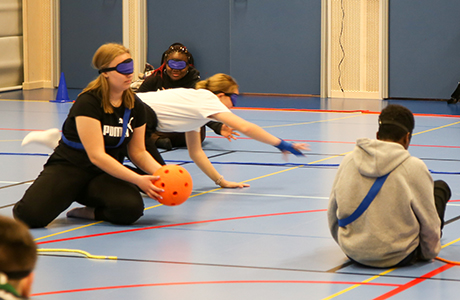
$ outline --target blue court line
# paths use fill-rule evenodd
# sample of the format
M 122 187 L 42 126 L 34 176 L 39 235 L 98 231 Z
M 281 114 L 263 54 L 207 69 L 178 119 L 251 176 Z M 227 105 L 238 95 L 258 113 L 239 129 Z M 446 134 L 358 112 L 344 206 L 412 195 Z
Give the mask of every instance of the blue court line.
M 40 153 L 10 153 L 0 152 L 0 155 L 4 155 L 7 156 L 5 155 L 15 156 L 13 155 L 20 156 L 50 156 L 50 154 Z
M 259 162 L 255 163 L 247 162 L 215 162 L 215 161 L 211 164 L 232 165 L 243 165 L 266 166 L 271 166 L 294 167 L 329 167 L 334 168 L 339 167 L 339 164 L 321 164 L 313 163 L 315 164 L 305 163 L 267 163 Z M 50 156 L 50 154 L 36 153 L 4 153 L 0 152 L 0 155 L 8 155 L 31 156 Z M 460 172 L 456 172 L 436 171 L 429 169 L 430 174 L 453 175 L 460 175 Z M 183 164 L 194 163 L 193 161 L 181 160 L 164 160 L 167 162 L 179 164 Z

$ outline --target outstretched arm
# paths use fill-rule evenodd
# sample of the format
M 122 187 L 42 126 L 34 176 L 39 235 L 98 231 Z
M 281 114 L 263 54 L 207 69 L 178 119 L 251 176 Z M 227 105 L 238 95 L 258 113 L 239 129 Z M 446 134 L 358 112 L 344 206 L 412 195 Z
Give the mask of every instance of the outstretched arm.
M 272 135 L 263 129 L 259 126 L 253 123 L 249 122 L 238 116 L 230 112 L 224 112 L 220 113 L 217 113 L 211 116 L 232 128 L 260 142 L 274 146 L 284 152 L 288 151 L 296 155 L 302 155 L 301 150 L 309 150 L 306 144 L 302 143 L 292 143 L 286 142 Z
M 240 188 L 249 186 L 248 184 L 233 182 L 225 180 L 218 172 L 211 163 L 201 147 L 201 142 L 200 133 L 195 131 L 185 132 L 187 146 L 190 157 L 205 174 L 218 185 L 221 187 L 230 188 L 238 187 Z

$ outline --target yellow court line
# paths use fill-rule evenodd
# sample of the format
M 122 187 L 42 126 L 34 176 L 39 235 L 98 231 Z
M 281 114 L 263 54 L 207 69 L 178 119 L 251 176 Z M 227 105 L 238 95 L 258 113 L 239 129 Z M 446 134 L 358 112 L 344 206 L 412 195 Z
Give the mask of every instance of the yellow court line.
M 308 122 L 298 123 L 289 124 L 277 125 L 266 126 L 262 126 L 260 127 L 265 129 L 268 128 L 274 128 L 283 127 L 294 126 L 312 124 L 324 122 L 334 121 L 344 119 L 353 118 L 364 114 L 362 113 L 353 113 L 353 115 L 351 116 L 344 117 L 332 119 L 321 120 Z M 207 132 L 214 132 L 211 130 Z
M 22 141 L 22 139 L 17 139 L 19 140 L 0 140 L 0 142 L 15 142 Z
M 361 286 L 361 284 L 356 284 L 352 286 L 334 294 L 328 297 L 321 299 L 324 300 L 329 300 L 347 292 Z M 385 275 L 390 272 L 396 269 L 397 268 L 392 268 L 372 277 L 361 282 L 363 283 L 367 283 L 371 281 L 380 277 L 381 276 Z
M 344 153 L 329 157 L 322 159 L 306 164 L 294 167 L 276 172 L 268 174 L 258 177 L 244 181 L 241 182 L 243 183 L 250 182 L 256 180 L 274 175 L 289 171 L 297 169 L 305 166 L 306 165 L 310 165 L 338 157 L 344 156 L 352 151 L 347 151 L 349 152 L 344 152 Z
M 49 102 L 52 100 L 34 100 L 12 99 L 4 99 L 0 98 L 0 101 L 4 101 L 17 102 Z
M 453 244 L 458 243 L 456 242 L 460 241 L 460 238 L 457 239 L 446 244 L 441 247 L 442 248 L 444 248 Z
M 456 122 L 449 124 L 441 126 L 427 130 L 423 131 L 413 134 L 413 136 L 420 134 L 425 133 L 436 130 L 444 128 L 458 124 L 460 124 L 460 120 L 459 122 Z
M 361 113 L 357 113 L 359 114 L 354 114 L 350 116 L 342 117 L 338 118 L 321 120 L 308 122 L 301 123 L 297 123 L 280 125 L 264 126 L 260 126 L 263 128 L 271 128 L 284 127 L 291 126 L 304 125 L 317 123 L 333 121 L 351 118 L 364 115 Z
M 94 255 L 90 254 L 90 253 L 83 250 L 75 249 L 52 248 L 48 249 L 49 248 L 40 248 L 42 249 L 37 249 L 37 252 L 41 253 L 48 252 L 57 252 L 72 253 L 76 253 L 81 254 L 88 258 L 95 259 L 106 259 L 117 260 L 117 256 L 110 256 Z
M 82 226 L 71 229 L 64 231 L 56 233 L 42 237 L 34 239 L 34 241 L 42 240 L 43 239 L 54 236 L 69 232 L 80 229 L 94 225 L 98 224 L 103 222 L 104 221 L 100 221 L 96 222 Z
M 219 188 L 214 189 L 207 191 L 203 192 L 193 195 L 192 195 L 188 198 L 191 198 L 202 195 L 216 191 L 222 189 L 221 187 Z M 161 206 L 163 206 L 163 204 L 159 204 L 143 209 L 146 210 L 147 210 Z
M 146 210 L 147 210 L 158 207 L 164 205 L 162 204 L 156 204 L 158 205 L 151 206 L 147 208 L 143 209 Z
M 252 181 L 270 176 L 278 174 L 292 170 L 300 168 L 306 165 L 310 165 L 338 157 L 344 156 L 349 153 L 351 153 L 351 151 L 349 151 L 333 156 L 329 157 L 312 162 L 302 165 L 294 167 L 280 171 L 272 173 L 255 178 L 244 181 L 242 181 L 243 183 Z

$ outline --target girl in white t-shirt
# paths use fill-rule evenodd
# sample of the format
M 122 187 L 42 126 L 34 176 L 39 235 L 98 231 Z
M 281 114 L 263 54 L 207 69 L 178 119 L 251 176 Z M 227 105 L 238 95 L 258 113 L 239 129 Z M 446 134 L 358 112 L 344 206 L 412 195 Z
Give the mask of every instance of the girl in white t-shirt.
M 231 76 L 219 73 L 205 80 L 198 82 L 195 89 L 188 89 L 182 88 L 136 94 L 140 99 L 154 110 L 158 119 L 158 130 L 164 132 L 185 132 L 187 147 L 191 158 L 206 175 L 218 185 L 225 188 L 245 187 L 249 184 L 228 181 L 215 169 L 207 157 L 201 146 L 200 127 L 212 120 L 217 120 L 239 132 L 256 140 L 276 147 L 284 152 L 290 152 L 296 155 L 302 155 L 301 150 L 309 150 L 306 145 L 286 142 L 272 135 L 257 125 L 247 121 L 228 110 L 234 106 L 239 93 L 237 83 Z

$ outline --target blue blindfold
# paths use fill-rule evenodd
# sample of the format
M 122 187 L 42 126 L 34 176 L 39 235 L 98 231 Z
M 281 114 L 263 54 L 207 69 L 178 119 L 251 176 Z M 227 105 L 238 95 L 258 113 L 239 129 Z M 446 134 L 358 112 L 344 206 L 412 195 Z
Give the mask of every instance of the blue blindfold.
M 226 93 L 219 91 L 217 92 L 213 92 L 216 94 L 220 93 L 224 93 L 226 96 L 230 97 L 232 104 L 235 107 L 236 106 L 238 97 L 239 97 L 239 95 L 235 93 Z
M 235 105 L 236 107 L 238 97 L 239 95 L 235 93 L 226 93 L 227 96 L 229 96 L 234 107 Z
M 184 61 L 180 60 L 175 60 L 171 59 L 167 61 L 168 66 L 172 69 L 180 70 L 184 69 L 187 65 L 188 64 Z
M 121 74 L 128 75 L 133 73 L 134 71 L 134 64 L 132 59 L 130 58 L 127 59 L 120 63 L 116 66 L 111 68 L 107 68 L 101 69 L 99 70 L 99 74 L 103 73 L 104 72 L 116 71 Z

